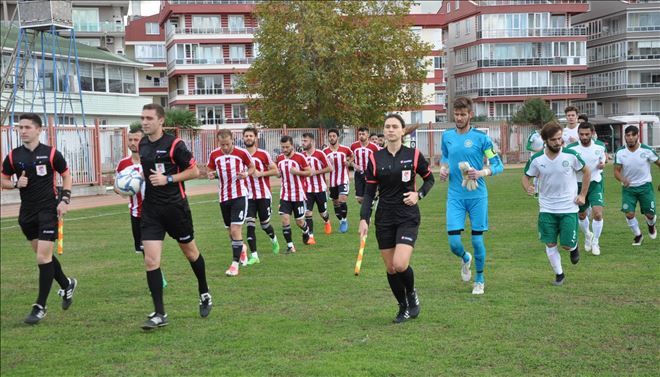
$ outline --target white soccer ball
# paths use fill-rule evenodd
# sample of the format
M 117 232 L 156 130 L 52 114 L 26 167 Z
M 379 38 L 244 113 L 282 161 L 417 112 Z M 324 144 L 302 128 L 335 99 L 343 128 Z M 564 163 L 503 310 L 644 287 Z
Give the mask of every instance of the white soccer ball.
M 141 191 L 142 184 L 144 183 L 144 179 L 140 173 L 132 168 L 128 168 L 116 174 L 115 182 L 115 186 L 120 193 L 131 196 L 136 194 Z

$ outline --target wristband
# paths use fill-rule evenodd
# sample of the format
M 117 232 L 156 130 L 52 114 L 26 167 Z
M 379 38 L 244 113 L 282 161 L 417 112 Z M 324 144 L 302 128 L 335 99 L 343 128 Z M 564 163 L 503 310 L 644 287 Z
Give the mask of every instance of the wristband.
M 68 205 L 70 204 L 70 198 L 68 197 L 63 197 L 62 199 L 62 203 L 63 202 Z
M 420 191 L 416 192 L 418 193 L 418 200 L 424 199 L 423 198 L 424 196 L 422 192 Z
M 173 176 L 169 175 L 167 177 L 167 183 L 169 184 L 174 183 L 173 178 Z
M 15 182 L 14 183 L 14 187 L 13 185 L 14 189 L 16 189 L 18 188 L 18 181 L 17 181 Z

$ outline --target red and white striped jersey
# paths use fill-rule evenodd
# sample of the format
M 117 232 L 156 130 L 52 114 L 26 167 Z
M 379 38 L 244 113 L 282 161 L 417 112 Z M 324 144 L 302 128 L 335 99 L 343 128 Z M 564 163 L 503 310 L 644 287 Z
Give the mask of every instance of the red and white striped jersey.
M 249 176 L 247 180 L 250 191 L 249 199 L 271 199 L 270 182 L 270 177 L 258 177 Z M 258 149 L 251 156 L 255 165 L 255 171 L 263 172 L 268 170 L 269 165 L 273 163 L 273 161 L 269 153 L 262 149 Z
M 333 166 L 334 170 L 329 173 L 329 186 L 334 187 L 349 183 L 348 171 L 349 167 L 347 161 L 353 154 L 351 150 L 347 147 L 340 144 L 335 152 L 329 146 L 322 151 L 327 155 L 330 164 Z
M 218 178 L 219 201 L 222 202 L 249 195 L 248 185 L 245 179 L 241 179 L 237 176 L 239 172 L 246 172 L 253 161 L 249 153 L 244 149 L 234 146 L 232 150 L 229 154 L 225 154 L 219 147 L 211 152 L 207 166 L 210 169 L 216 171 Z
M 355 164 L 359 166 L 363 170 L 361 171 L 366 171 L 368 162 L 371 154 L 381 149 L 376 144 L 369 142 L 366 147 L 363 147 L 359 140 L 351 144 L 350 148 L 355 156 Z
M 321 170 L 329 166 L 329 162 L 325 154 L 321 150 L 316 149 L 310 156 L 305 151 L 305 157 L 309 166 L 311 167 L 312 171 L 316 171 Z M 324 192 L 327 190 L 326 179 L 325 174 L 318 174 L 306 178 L 306 192 L 315 193 L 320 192 Z
M 289 201 L 302 201 L 306 200 L 305 189 L 305 178 L 298 175 L 293 175 L 290 171 L 294 168 L 302 171 L 308 165 L 304 155 L 295 151 L 291 158 L 288 158 L 281 153 L 277 158 L 276 163 L 281 176 L 281 183 L 280 198 Z
M 130 211 L 131 216 L 136 217 L 141 217 L 142 211 L 142 203 L 144 198 L 145 192 L 145 184 L 144 181 L 139 192 L 135 195 L 131 196 L 129 199 L 128 207 Z M 141 174 L 143 173 L 142 167 L 141 163 L 134 164 L 130 155 L 129 156 L 124 158 L 125 159 L 120 160 L 115 170 L 117 174 L 118 173 L 130 167 Z

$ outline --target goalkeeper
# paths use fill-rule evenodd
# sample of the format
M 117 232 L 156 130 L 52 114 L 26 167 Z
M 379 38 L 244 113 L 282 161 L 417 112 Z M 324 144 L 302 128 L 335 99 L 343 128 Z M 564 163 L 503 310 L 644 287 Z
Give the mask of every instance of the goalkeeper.
M 501 173 L 504 167 L 499 157 L 493 150 L 493 144 L 488 135 L 470 126 L 470 121 L 474 114 L 472 110 L 472 101 L 465 97 L 457 97 L 453 104 L 455 128 L 444 132 L 442 138 L 442 157 L 440 175 L 442 181 L 449 180 L 446 209 L 446 223 L 450 248 L 453 253 L 462 259 L 461 276 L 466 283 L 471 280 L 471 267 L 473 256 L 465 250 L 461 241 L 461 233 L 465 228 L 466 213 L 470 217 L 471 231 L 471 239 L 473 248 L 476 273 L 472 294 L 483 294 L 485 285 L 484 272 L 486 253 L 483 237 L 483 233 L 488 230 L 488 194 L 484 177 Z M 488 159 L 490 166 L 484 166 L 484 157 Z

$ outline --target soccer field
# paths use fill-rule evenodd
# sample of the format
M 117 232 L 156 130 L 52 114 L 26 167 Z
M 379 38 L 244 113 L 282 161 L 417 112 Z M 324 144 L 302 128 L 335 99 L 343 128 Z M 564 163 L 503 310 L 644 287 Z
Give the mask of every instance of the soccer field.
M 64 272 L 80 281 L 71 309 L 62 312 L 55 282 L 49 300 L 47 317 L 33 328 L 22 323 L 37 295 L 37 273 L 34 256 L 13 218 L 1 220 L 1 376 L 144 376 L 161 375 L 184 376 L 312 376 L 561 375 L 657 375 L 660 364 L 659 341 L 659 266 L 660 239 L 649 240 L 643 219 L 638 215 L 645 239 L 642 247 L 631 247 L 632 235 L 619 209 L 621 191 L 609 165 L 606 174 L 604 225 L 600 257 L 582 251 L 581 262 L 571 266 L 567 251 L 561 254 L 567 281 L 560 288 L 552 285 L 554 275 L 536 231 L 538 203 L 521 190 L 521 169 L 510 169 L 489 180 L 490 230 L 485 237 L 487 251 L 485 296 L 471 296 L 472 284 L 460 281 L 460 262 L 448 249 L 444 213 L 447 184 L 438 180 L 430 195 L 421 202 L 422 222 L 412 262 L 422 308 L 420 318 L 399 325 L 391 324 L 398 308 L 387 283 L 372 227 L 359 278 L 353 275 L 358 246 L 358 206 L 350 198 L 349 232 L 341 235 L 333 213 L 333 235 L 325 236 L 319 215 L 315 213 L 317 246 L 303 246 L 298 228 L 293 231 L 298 254 L 273 256 L 266 234 L 257 229 L 261 264 L 242 268 L 238 278 L 223 275 L 231 260 L 231 246 L 220 219 L 216 194 L 190 198 L 198 245 L 205 258 L 214 308 L 208 319 L 199 318 L 197 286 L 192 270 L 173 240 L 166 239 L 162 267 L 169 284 L 164 293 L 170 326 L 146 334 L 139 327 L 153 309 L 141 257 L 133 252 L 128 211 L 124 205 L 69 212 L 65 222 L 65 253 L 61 256 Z M 272 218 L 281 246 L 285 246 L 278 217 Z M 462 237 L 467 250 L 473 252 L 468 235 Z

